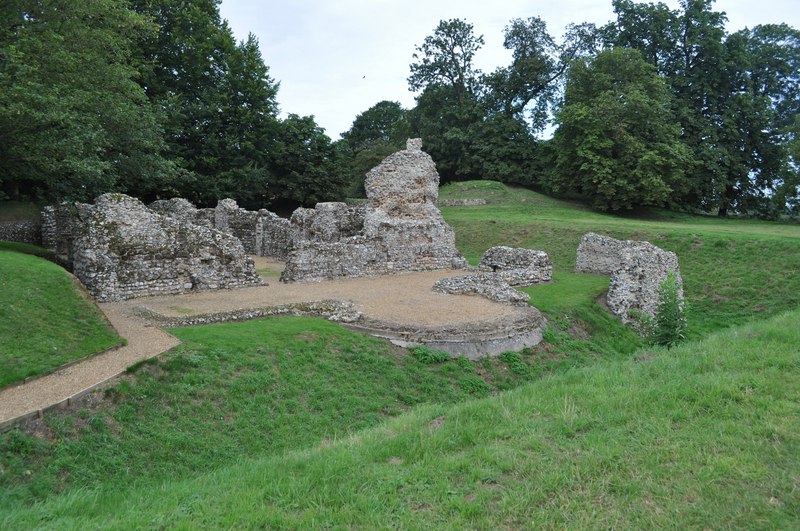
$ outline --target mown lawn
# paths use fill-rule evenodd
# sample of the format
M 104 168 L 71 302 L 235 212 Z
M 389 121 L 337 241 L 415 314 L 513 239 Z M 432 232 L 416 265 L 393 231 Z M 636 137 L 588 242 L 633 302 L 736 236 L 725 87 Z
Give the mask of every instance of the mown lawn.
M 36 256 L 10 251 L 0 246 L 0 387 L 49 371 L 63 364 L 95 353 L 119 344 L 121 339 L 108 324 L 101 312 L 80 293 L 77 285 L 61 267 Z M 12 248 L 28 250 L 32 246 L 8 245 Z
M 753 528 L 792 529 L 800 520 L 799 470 L 800 462 L 800 310 L 727 331 L 671 350 L 646 349 L 629 358 L 569 370 L 496 396 L 456 404 L 422 406 L 372 429 L 337 440 L 327 439 L 287 453 L 242 462 L 188 479 L 167 480 L 157 489 L 142 485 L 122 490 L 80 490 L 38 505 L 9 507 L 0 523 L 7 529 L 48 528 L 386 528 Z

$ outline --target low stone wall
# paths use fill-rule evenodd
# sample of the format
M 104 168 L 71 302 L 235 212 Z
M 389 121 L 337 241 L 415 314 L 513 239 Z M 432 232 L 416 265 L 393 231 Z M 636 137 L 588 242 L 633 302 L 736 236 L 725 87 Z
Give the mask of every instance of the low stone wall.
M 15 222 L 4 222 L 0 223 L 0 240 L 10 241 L 37 245 L 41 245 L 42 240 L 41 233 L 41 223 L 36 221 L 17 221 Z
M 636 323 L 633 313 L 640 312 L 654 316 L 657 312 L 659 286 L 671 272 L 675 272 L 680 288 L 679 297 L 683 299 L 683 286 L 677 255 L 644 241 L 618 240 L 590 232 L 582 238 L 578 251 L 575 269 L 579 272 L 610 274 L 610 282 L 607 300 L 608 308 L 625 323 Z
M 514 289 L 505 281 L 493 273 L 486 274 L 459 276 L 438 280 L 433 287 L 433 291 L 446 294 L 477 295 L 496 302 L 525 305 L 529 302 L 530 296 Z
M 486 205 L 487 201 L 484 199 L 475 198 L 473 199 L 439 199 L 436 204 L 439 206 L 451 207 L 468 206 L 479 206 Z
M 484 271 L 492 271 L 496 277 L 501 279 L 511 286 L 528 286 L 552 280 L 552 263 L 546 252 L 523 248 L 515 248 L 504 246 L 491 247 L 486 251 L 479 262 L 478 269 Z

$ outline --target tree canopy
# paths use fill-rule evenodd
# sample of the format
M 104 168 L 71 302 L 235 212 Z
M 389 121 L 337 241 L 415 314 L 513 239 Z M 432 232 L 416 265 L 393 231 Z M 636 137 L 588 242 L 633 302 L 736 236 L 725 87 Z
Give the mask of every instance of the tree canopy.
M 309 204 L 363 192 L 363 174 L 412 136 L 421 136 L 444 181 L 484 177 L 582 197 L 598 208 L 615 210 L 662 204 L 723 215 L 735 213 L 773 217 L 800 211 L 800 31 L 785 24 L 772 24 L 726 32 L 726 14 L 715 10 L 713 0 L 680 0 L 675 10 L 663 3 L 611 0 L 615 19 L 599 28 L 587 23 L 569 24 L 557 40 L 538 16 L 510 20 L 502 36 L 511 61 L 485 74 L 474 63 L 485 41 L 470 22 L 457 18 L 443 20 L 413 49 L 408 84 L 417 97 L 414 107 L 406 110 L 396 101 L 381 101 L 359 114 L 341 140 L 333 143 L 312 116 L 280 115 L 277 100 L 280 83 L 273 79 L 254 35 L 238 43 L 219 11 L 220 0 L 7 0 L 0 5 L 0 199 L 87 200 L 107 191 L 125 192 L 147 200 L 183 195 L 203 207 L 230 196 L 246 207 Z M 552 140 L 541 137 L 551 124 L 557 126 Z

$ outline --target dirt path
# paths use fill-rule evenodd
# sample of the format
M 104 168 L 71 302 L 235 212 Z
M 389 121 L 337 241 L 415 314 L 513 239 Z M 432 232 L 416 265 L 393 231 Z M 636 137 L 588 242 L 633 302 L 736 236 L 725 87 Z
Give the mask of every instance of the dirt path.
M 309 302 L 329 299 L 351 301 L 366 317 L 414 326 L 435 326 L 465 324 L 511 316 L 520 310 L 512 306 L 499 304 L 477 297 L 438 294 L 431 291 L 432 283 L 441 278 L 468 273 L 457 271 L 434 271 L 322 282 L 283 284 L 277 280 L 283 263 L 256 257 L 256 266 L 270 285 L 232 290 L 211 291 L 173 296 L 141 298 L 117 303 L 103 303 L 100 307 L 120 334 L 129 341 L 126 346 L 88 359 L 26 383 L 0 391 L 0 426 L 12 419 L 45 409 L 101 384 L 123 372 L 133 363 L 158 355 L 180 343 L 176 338 L 134 316 L 138 308 L 145 307 L 164 316 L 184 316 L 241 309 L 260 308 L 295 302 Z
M 380 320 L 420 326 L 437 326 L 490 320 L 513 314 L 518 310 L 512 306 L 494 303 L 484 298 L 434 293 L 431 288 L 434 282 L 442 278 L 468 274 L 462 271 L 444 270 L 397 274 L 384 276 L 286 284 L 279 282 L 278 275 L 283 263 L 260 258 L 255 263 L 270 285 L 235 290 L 211 291 L 164 297 L 146 297 L 115 304 L 127 308 L 144 307 L 164 316 L 174 317 L 272 306 L 289 303 L 319 301 L 328 299 L 352 302 L 365 316 Z

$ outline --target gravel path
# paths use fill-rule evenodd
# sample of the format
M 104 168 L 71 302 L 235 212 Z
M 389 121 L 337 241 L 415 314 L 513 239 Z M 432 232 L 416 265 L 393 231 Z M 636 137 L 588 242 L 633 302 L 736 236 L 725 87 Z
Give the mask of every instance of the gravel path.
M 441 278 L 468 273 L 460 271 L 433 271 L 321 282 L 284 284 L 278 281 L 278 275 L 284 264 L 255 256 L 257 267 L 268 282 L 269 286 L 195 293 L 173 296 L 143 298 L 116 303 L 102 303 L 100 307 L 117 330 L 129 342 L 126 346 L 79 362 L 32 381 L 0 391 L 0 426 L 7 421 L 61 403 L 69 397 L 99 385 L 121 373 L 132 364 L 157 355 L 180 343 L 175 337 L 133 316 L 137 308 L 145 307 L 165 316 L 184 316 L 241 309 L 260 308 L 295 302 L 309 302 L 330 299 L 350 301 L 368 318 L 416 326 L 435 326 L 464 324 L 513 316 L 521 310 L 512 306 L 499 304 L 477 297 L 438 294 L 431 291 L 432 283 Z

